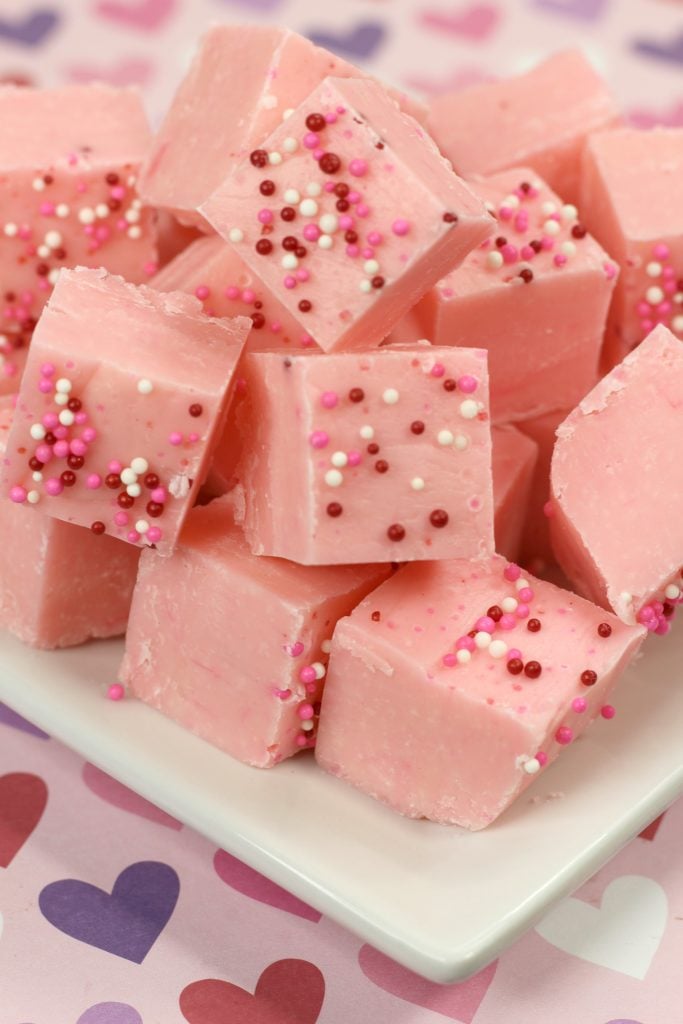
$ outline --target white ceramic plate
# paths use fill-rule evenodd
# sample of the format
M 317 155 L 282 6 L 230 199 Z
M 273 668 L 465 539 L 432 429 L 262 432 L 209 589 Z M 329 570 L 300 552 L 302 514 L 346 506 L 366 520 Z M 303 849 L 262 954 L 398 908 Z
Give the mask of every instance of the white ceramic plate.
M 460 980 L 481 969 L 542 916 L 554 902 L 574 890 L 683 791 L 683 635 L 648 641 L 646 653 L 624 679 L 615 698 L 618 714 L 612 722 L 599 721 L 492 826 L 480 833 L 404 819 L 316 768 L 310 756 L 298 757 L 266 772 L 243 766 L 133 699 L 116 704 L 103 698 L 107 685 L 115 679 L 122 643 L 107 642 L 59 653 L 34 652 L 0 635 L 0 699 L 94 763 L 412 970 L 441 983 Z

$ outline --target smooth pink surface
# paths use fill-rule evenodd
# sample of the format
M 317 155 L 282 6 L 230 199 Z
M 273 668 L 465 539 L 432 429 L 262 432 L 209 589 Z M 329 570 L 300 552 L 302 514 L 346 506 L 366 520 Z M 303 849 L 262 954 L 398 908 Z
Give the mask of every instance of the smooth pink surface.
M 198 301 L 180 293 L 165 294 L 129 284 L 100 270 L 63 271 L 50 303 L 35 334 L 8 443 L 4 482 L 4 495 L 19 487 L 36 494 L 38 510 L 85 527 L 101 522 L 109 534 L 142 546 L 153 542 L 160 553 L 169 554 L 210 464 L 211 453 L 224 424 L 231 380 L 250 325 L 246 319 L 212 320 L 204 316 Z M 36 482 L 26 462 L 50 443 L 33 437 L 30 429 L 51 430 L 58 417 L 67 418 L 55 430 L 63 432 Z M 85 463 L 71 466 L 58 450 L 58 445 L 77 444 Z M 121 470 L 130 470 L 136 458 L 146 465 L 131 480 L 115 479 Z M 59 397 L 80 400 L 80 413 L 71 412 Z M 74 485 L 59 487 L 63 472 L 75 473 Z M 147 473 L 157 474 L 159 484 L 146 485 Z M 108 474 L 114 473 L 113 488 L 106 484 Z M 85 414 L 86 423 L 69 421 Z M 139 494 L 127 490 L 129 486 L 141 488 Z M 67 395 L 58 393 L 63 380 Z M 150 500 L 158 507 L 150 512 Z
M 269 767 L 313 743 L 328 656 L 323 644 L 331 638 L 338 617 L 349 613 L 362 597 L 387 577 L 389 569 L 381 566 L 305 567 L 279 559 L 257 558 L 250 553 L 239 528 L 234 526 L 232 508 L 228 498 L 194 510 L 187 522 L 179 548 L 171 559 L 160 559 L 146 551 L 141 563 L 120 677 L 135 695 L 241 761 L 260 767 Z M 322 670 L 309 681 L 301 678 L 302 670 L 319 664 Z
M 464 175 L 489 174 L 518 165 L 530 165 L 567 201 L 577 201 L 581 153 L 587 136 L 616 124 L 620 119 L 618 108 L 605 83 L 579 49 L 555 53 L 524 74 L 475 86 L 437 98 L 432 104 L 428 122 L 429 129 L 458 172 Z
M 549 520 L 545 512 L 550 496 L 550 466 L 555 443 L 555 432 L 560 423 L 564 421 L 571 409 L 550 412 L 536 418 L 518 423 L 517 428 L 536 443 L 538 450 L 538 455 L 531 486 L 523 535 L 521 553 L 522 564 L 537 574 L 544 575 L 545 571 L 555 560 L 550 539 Z
M 653 326 L 661 322 L 683 339 L 683 291 L 679 286 L 683 271 L 683 195 L 679 186 L 683 173 L 683 129 L 656 128 L 646 133 L 632 129 L 621 129 L 592 137 L 587 145 L 583 163 L 582 200 L 590 228 L 620 264 L 621 272 L 610 314 L 605 353 L 605 369 L 609 369 L 647 336 Z
M 570 727 L 575 738 L 596 716 L 620 673 L 639 648 L 645 633 L 642 627 L 627 626 L 603 610 L 551 584 L 528 577 L 516 584 L 505 580 L 506 559 L 495 556 L 477 565 L 461 560 L 407 566 L 361 603 L 351 616 L 340 621 L 335 631 L 315 756 L 322 767 L 406 815 L 479 829 L 492 822 L 524 790 L 534 776 L 525 771 L 524 764 L 542 751 L 550 764 L 563 748 L 555 736 L 560 727 Z M 529 613 L 542 624 L 538 632 L 529 631 L 526 619 L 517 619 L 513 629 L 495 628 L 492 642 L 519 649 L 523 662 L 538 661 L 543 671 L 538 679 L 508 673 L 505 655 L 495 658 L 488 649 L 475 649 L 468 664 L 444 665 L 443 656 L 456 650 L 455 639 L 469 632 L 490 607 L 520 596 L 519 583 L 527 581 L 533 591 Z M 595 685 L 586 688 L 579 677 L 588 668 L 597 673 Z M 589 705 L 581 715 L 570 708 L 575 697 L 584 697 Z M 607 620 L 613 628 L 610 638 L 599 637 L 596 627 Z
M 24 642 L 36 647 L 51 649 L 73 646 L 95 637 L 117 636 L 125 631 L 136 577 L 139 553 L 132 547 L 110 537 L 97 537 L 89 531 L 46 516 L 36 515 L 30 510 L 3 500 L 0 504 L 0 629 L 7 629 Z M 13 396 L 0 399 L 0 466 L 4 461 L 13 415 Z
M 578 590 L 612 610 L 626 622 L 633 622 L 637 613 L 653 600 L 664 601 L 664 588 L 669 584 L 680 585 L 683 562 L 683 521 L 676 511 L 678 496 L 683 493 L 683 463 L 678 448 L 683 420 L 683 343 L 661 325 L 596 387 L 559 427 L 551 471 L 553 509 L 550 524 L 553 546 L 559 563 Z
M 468 255 L 461 266 L 442 279 L 419 303 L 417 313 L 425 336 L 435 344 L 484 347 L 488 350 L 493 419 L 497 422 L 518 421 L 576 404 L 596 382 L 606 320 L 617 269 L 605 251 L 583 229 L 581 211 L 564 203 L 529 167 L 509 170 L 471 184 L 479 196 L 494 207 L 497 220 L 494 236 Z M 520 274 L 531 272 L 532 280 L 526 284 Z M 534 252 L 531 242 L 545 246 L 539 253 Z M 534 186 L 525 193 L 519 186 Z M 494 259 L 502 265 L 490 266 Z
M 286 110 L 296 107 L 328 74 L 338 77 L 366 77 L 364 72 L 292 31 L 275 26 L 253 25 L 217 25 L 208 30 L 187 74 L 179 86 L 142 173 L 141 190 L 147 202 L 176 212 L 183 220 L 200 225 L 205 224 L 197 209 L 252 149 L 257 148 L 280 123 Z M 392 97 L 401 99 L 407 109 L 421 117 L 426 113 L 422 105 L 391 89 Z M 190 147 L 200 157 L 196 160 L 187 161 Z
M 287 309 L 324 350 L 370 347 L 381 342 L 399 320 L 437 279 L 458 264 L 494 227 L 482 204 L 450 168 L 419 124 L 402 112 L 379 85 L 370 81 L 328 78 L 262 143 L 263 158 L 272 162 L 262 168 L 253 165 L 249 156 L 228 176 L 202 208 L 203 213 Z M 305 122 L 313 113 L 333 119 L 318 132 L 311 132 Z M 284 238 L 296 238 L 303 254 L 283 249 Z M 271 198 L 261 194 L 261 182 L 272 181 L 277 189 Z M 338 185 L 347 187 L 349 199 L 326 190 Z M 261 255 L 255 245 L 270 241 L 273 250 Z M 330 154 L 337 158 L 336 169 L 323 170 Z M 288 207 L 294 211 L 294 220 L 282 220 L 281 211 Z M 320 233 L 323 238 L 308 240 L 306 231 Z M 286 196 L 291 189 L 294 199 L 290 204 Z M 312 304 L 302 311 L 301 302 Z M 306 280 L 295 277 L 303 271 Z
M 18 390 L 34 324 L 52 290 L 60 266 L 102 266 L 135 282 L 146 281 L 156 268 L 156 230 L 152 211 L 142 208 L 137 196 L 136 177 L 151 138 L 140 96 L 133 90 L 91 85 L 42 90 L 0 86 L 0 296 L 0 394 Z
M 244 456 L 238 471 L 245 498 L 245 532 L 254 553 L 277 555 L 308 564 L 399 561 L 463 556 L 477 558 L 493 552 L 493 507 L 486 353 L 465 349 L 423 347 L 383 348 L 367 353 L 293 355 L 276 353 L 251 353 L 246 359 L 248 405 L 240 427 L 244 437 Z M 452 384 L 469 375 L 477 381 L 477 390 L 470 395 Z M 435 526 L 430 518 L 434 512 L 446 513 L 448 521 Z M 405 535 L 392 539 L 390 527 L 401 526 Z
M 494 529 L 497 552 L 515 562 L 519 559 L 522 534 L 529 514 L 529 498 L 538 455 L 538 445 L 513 426 L 495 426 L 492 430 L 492 465 L 495 514 Z

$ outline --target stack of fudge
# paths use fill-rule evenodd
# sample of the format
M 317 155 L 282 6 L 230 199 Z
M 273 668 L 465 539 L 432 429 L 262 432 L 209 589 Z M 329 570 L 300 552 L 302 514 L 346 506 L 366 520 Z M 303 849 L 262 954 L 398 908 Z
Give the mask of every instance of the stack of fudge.
M 0 239 L 2 290 L 0 349 L 0 625 L 34 647 L 57 648 L 127 632 L 120 682 L 131 693 L 248 765 L 268 767 L 312 748 L 319 766 L 406 815 L 478 829 L 492 822 L 596 718 L 608 729 L 613 687 L 649 633 L 664 635 L 683 596 L 683 464 L 677 447 L 683 425 L 683 130 L 625 128 L 609 91 L 579 52 L 561 53 L 521 77 L 470 88 L 425 107 L 295 34 L 278 28 L 220 26 L 207 33 L 158 133 L 152 137 L 136 93 L 94 85 L 42 91 L 0 87 Z

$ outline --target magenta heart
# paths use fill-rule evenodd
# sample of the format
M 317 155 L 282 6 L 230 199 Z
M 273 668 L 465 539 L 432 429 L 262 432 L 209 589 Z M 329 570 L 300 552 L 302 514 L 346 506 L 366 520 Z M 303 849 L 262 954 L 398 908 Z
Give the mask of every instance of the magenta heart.
M 153 32 L 160 29 L 176 10 L 178 0 L 100 0 L 96 9 L 102 17 L 117 21 L 130 27 L 147 32 Z
M 466 981 L 452 985 L 440 985 L 429 981 L 401 966 L 369 945 L 363 945 L 359 951 L 358 960 L 363 973 L 378 987 L 407 1002 L 439 1013 L 461 1024 L 472 1024 L 479 1007 L 491 984 L 497 968 L 497 960 Z
M 498 26 L 501 16 L 499 8 L 487 3 L 479 3 L 449 11 L 432 9 L 425 9 L 419 18 L 425 26 L 435 29 L 440 32 L 447 32 L 477 42 L 482 42 L 491 36 Z
M 214 868 L 221 880 L 237 891 L 254 900 L 314 922 L 318 922 L 322 915 L 302 901 L 225 851 L 219 849 L 214 858 Z
M 139 817 L 175 830 L 179 830 L 183 827 L 182 823 L 93 765 L 86 762 L 82 770 L 82 777 L 87 787 L 96 795 L 109 804 Z
M 92 1006 L 79 1017 L 77 1024 L 143 1024 L 143 1019 L 136 1009 L 128 1004 L 117 1002 L 103 1002 Z
M 70 80 L 79 83 L 83 82 L 100 81 L 116 86 L 124 87 L 130 85 L 146 85 L 151 78 L 154 71 L 154 65 L 148 60 L 133 57 L 121 61 L 115 65 L 103 66 L 84 64 L 71 65 L 67 73 Z

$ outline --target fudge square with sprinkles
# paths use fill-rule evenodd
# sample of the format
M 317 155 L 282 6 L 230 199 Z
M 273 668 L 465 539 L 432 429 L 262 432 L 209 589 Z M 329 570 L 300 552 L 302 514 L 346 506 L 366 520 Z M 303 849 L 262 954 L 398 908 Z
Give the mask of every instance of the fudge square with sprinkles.
M 327 78 L 223 183 L 200 210 L 324 351 L 377 346 L 423 294 L 492 232 L 494 223 L 481 202 L 459 178 L 418 123 L 403 113 L 379 85 L 370 81 Z
M 163 555 L 171 552 L 184 519 L 207 472 L 212 451 L 224 423 L 232 378 L 251 323 L 245 318 L 215 320 L 205 316 L 197 299 L 180 293 L 161 294 L 144 286 L 136 287 L 101 270 L 78 269 L 62 273 L 35 333 L 7 445 L 3 489 L 15 503 L 31 505 L 53 516 L 138 545 L 154 545 Z
M 438 348 L 426 344 L 380 349 L 362 353 L 249 353 L 243 361 L 246 389 L 239 424 L 244 447 L 237 473 L 243 493 L 245 533 L 254 553 L 288 558 L 306 564 L 362 563 L 484 556 L 494 552 L 491 451 L 486 354 L 483 350 Z
M 42 90 L 0 86 L 0 297 L 0 393 L 17 392 L 32 332 L 62 266 L 103 266 L 135 283 L 147 280 L 157 269 L 155 213 L 143 207 L 136 193 L 137 172 L 152 138 L 140 97 L 135 91 L 94 84 Z

